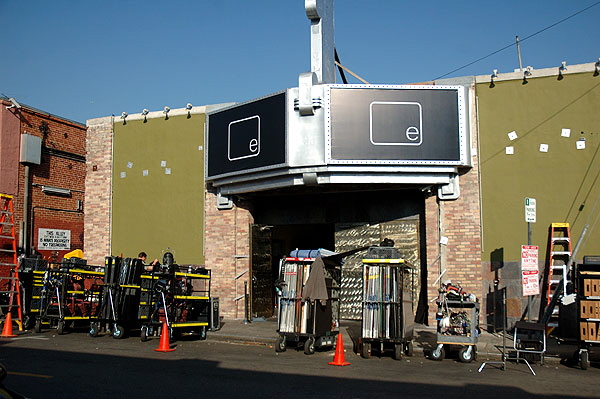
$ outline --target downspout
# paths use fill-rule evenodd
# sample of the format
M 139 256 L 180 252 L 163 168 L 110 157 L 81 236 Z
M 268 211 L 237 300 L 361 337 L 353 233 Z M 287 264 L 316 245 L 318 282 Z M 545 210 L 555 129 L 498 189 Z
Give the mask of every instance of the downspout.
M 24 183 L 23 206 L 23 216 L 21 229 L 22 233 L 19 240 L 19 245 L 22 249 L 25 256 L 30 256 L 30 245 L 31 241 L 30 236 L 30 230 L 28 221 L 29 219 L 30 177 L 30 168 L 28 164 L 24 164 Z

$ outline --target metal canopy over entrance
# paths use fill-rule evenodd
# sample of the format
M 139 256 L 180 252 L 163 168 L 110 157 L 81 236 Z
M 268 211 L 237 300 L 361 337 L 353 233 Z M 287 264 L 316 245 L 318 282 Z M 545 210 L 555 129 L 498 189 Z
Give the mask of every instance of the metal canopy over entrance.
M 465 87 L 459 86 L 338 85 L 336 84 L 311 86 L 313 114 L 301 115 L 299 101 L 300 89 L 294 88 L 252 101 L 209 113 L 207 122 L 206 181 L 224 196 L 235 194 L 298 186 L 353 184 L 388 184 L 457 185 L 458 167 L 470 167 L 470 151 L 466 118 Z M 450 200 L 458 197 L 457 190 L 448 190 L 455 195 Z

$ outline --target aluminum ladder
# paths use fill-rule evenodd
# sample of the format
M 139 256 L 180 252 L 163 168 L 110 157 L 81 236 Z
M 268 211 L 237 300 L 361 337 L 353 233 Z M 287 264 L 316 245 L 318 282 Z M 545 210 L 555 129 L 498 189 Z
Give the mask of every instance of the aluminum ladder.
M 19 283 L 17 249 L 13 205 L 13 196 L 5 194 L 0 194 L 0 314 L 5 317 L 10 311 L 12 320 L 18 325 L 19 331 L 23 330 L 22 319 L 23 321 L 20 281 Z
M 549 238 L 549 245 L 548 249 L 549 255 L 545 281 L 546 285 L 545 295 L 543 300 L 546 307 L 551 305 L 552 298 L 559 284 L 563 284 L 561 288 L 563 295 L 567 294 L 567 286 L 570 282 L 570 270 L 568 270 L 569 261 L 572 255 L 572 249 L 569 223 L 551 223 Z M 552 315 L 548 323 L 549 328 L 558 327 L 558 317 L 559 307 L 555 305 L 552 311 Z

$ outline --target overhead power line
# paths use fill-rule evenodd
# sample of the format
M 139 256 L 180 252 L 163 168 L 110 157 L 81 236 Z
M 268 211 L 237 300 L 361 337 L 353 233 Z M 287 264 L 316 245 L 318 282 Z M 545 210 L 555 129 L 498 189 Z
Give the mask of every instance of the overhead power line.
M 522 39 L 518 39 L 522 42 L 540 34 L 586 11 L 599 4 L 600 4 L 600 1 L 593 4 L 550 25 Z M 449 72 L 434 79 L 437 80 L 447 76 L 465 68 L 485 59 L 490 57 L 511 47 L 516 45 L 516 43 L 511 43 L 487 55 L 477 59 L 462 66 Z

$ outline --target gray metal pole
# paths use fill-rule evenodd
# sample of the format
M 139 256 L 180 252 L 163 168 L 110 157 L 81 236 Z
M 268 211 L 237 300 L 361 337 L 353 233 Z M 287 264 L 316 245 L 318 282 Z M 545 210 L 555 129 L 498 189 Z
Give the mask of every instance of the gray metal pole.
M 315 73 L 319 84 L 326 84 L 335 83 L 335 63 L 334 40 L 334 0 L 305 0 L 305 8 L 306 14 L 311 22 L 311 72 Z
M 532 295 L 528 295 L 527 314 L 527 319 L 528 321 L 532 321 L 531 311 L 532 307 Z M 527 243 L 528 241 L 528 246 L 530 246 L 532 241 L 532 229 L 531 222 L 527 222 L 528 228 L 528 238 Z

